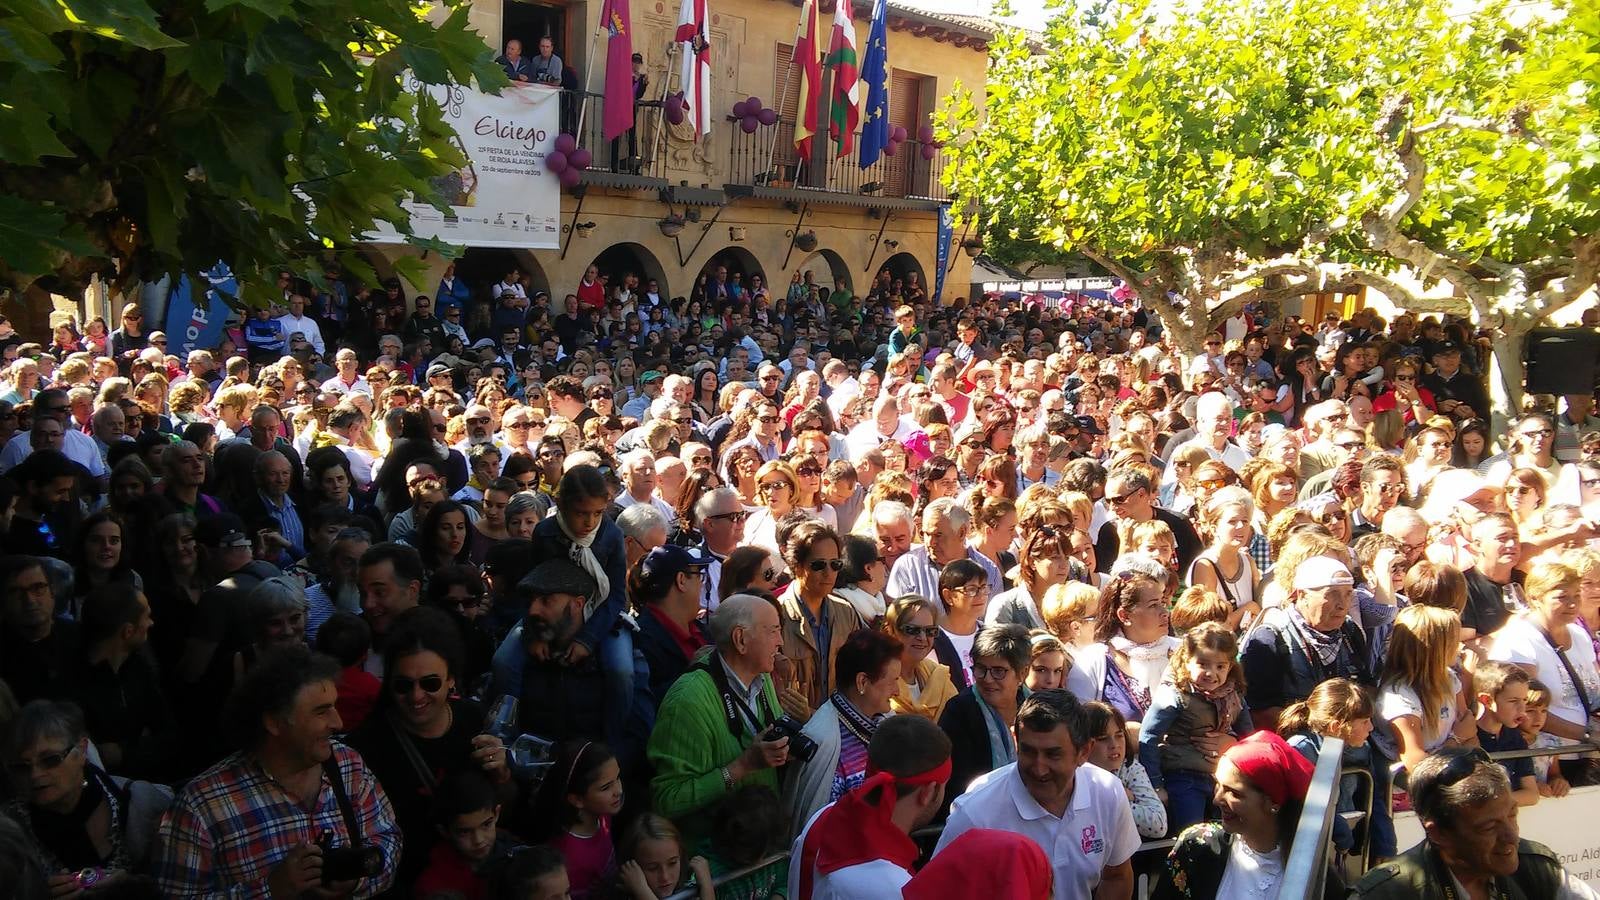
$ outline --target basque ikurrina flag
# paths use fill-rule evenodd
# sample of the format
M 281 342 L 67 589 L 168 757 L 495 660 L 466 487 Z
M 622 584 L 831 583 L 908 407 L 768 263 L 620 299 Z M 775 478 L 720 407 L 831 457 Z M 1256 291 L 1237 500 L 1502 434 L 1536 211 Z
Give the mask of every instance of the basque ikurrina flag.
M 680 88 L 696 140 L 711 133 L 713 123 L 711 110 L 712 80 L 711 53 L 707 0 L 682 0 L 675 40 L 685 45 L 681 49 Z
M 832 93 L 830 105 L 830 134 L 836 146 L 837 156 L 844 157 L 854 149 L 855 131 L 859 124 L 860 107 L 857 39 L 852 17 L 852 0 L 836 0 L 833 30 L 826 64 L 832 69 Z
M 861 81 L 866 85 L 865 120 L 863 124 L 859 155 L 860 168 L 866 169 L 878 161 L 890 135 L 887 49 L 886 0 L 875 0 L 869 32 L 868 44 L 861 69 Z
M 604 86 L 603 136 L 609 142 L 627 132 L 634 124 L 634 93 L 633 89 L 631 31 L 629 0 L 605 0 L 601 16 L 601 25 L 607 36 L 607 58 Z
M 812 139 L 818 128 L 818 108 L 821 90 L 822 73 L 821 62 L 821 45 L 818 35 L 820 22 L 816 0 L 802 0 L 801 16 L 792 56 L 794 64 L 799 66 L 800 76 L 797 117 L 794 139 L 802 161 L 811 157 Z

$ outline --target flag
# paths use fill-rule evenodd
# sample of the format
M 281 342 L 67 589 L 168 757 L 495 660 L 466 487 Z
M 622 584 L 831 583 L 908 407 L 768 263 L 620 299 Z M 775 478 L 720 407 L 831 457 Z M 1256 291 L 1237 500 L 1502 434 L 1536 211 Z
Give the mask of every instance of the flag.
M 613 140 L 633 128 L 635 99 L 633 88 L 631 29 L 629 0 L 605 0 L 602 10 L 601 23 L 607 34 L 607 55 L 603 100 L 603 135 L 605 140 Z
M 821 90 L 822 73 L 820 61 L 821 45 L 818 37 L 819 21 L 817 0 L 802 0 L 801 17 L 792 55 L 794 63 L 800 66 L 799 102 L 794 138 L 802 160 L 810 160 L 812 137 L 818 127 L 818 106 Z
M 888 143 L 890 132 L 887 51 L 886 0 L 875 0 L 866 52 L 861 69 L 861 81 L 866 85 L 865 120 L 862 130 L 859 158 L 861 168 L 868 168 L 879 160 L 883 147 Z
M 859 124 L 860 108 L 857 38 L 852 15 L 852 0 L 836 0 L 833 28 L 827 60 L 828 66 L 833 69 L 830 109 L 830 133 L 837 148 L 837 157 L 847 156 L 854 148 L 854 133 Z
M 707 0 L 682 0 L 675 40 L 685 45 L 681 49 L 680 88 L 684 96 L 684 102 L 696 139 L 711 132 L 713 121 L 711 106 L 712 85 L 711 52 Z

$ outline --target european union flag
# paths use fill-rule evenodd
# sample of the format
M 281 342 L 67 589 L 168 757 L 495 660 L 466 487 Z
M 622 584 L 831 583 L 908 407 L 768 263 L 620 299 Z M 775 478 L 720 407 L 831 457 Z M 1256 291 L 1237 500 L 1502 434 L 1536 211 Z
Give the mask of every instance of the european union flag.
M 868 91 L 864 109 L 859 152 L 859 164 L 864 170 L 879 160 L 883 148 L 888 142 L 890 133 L 887 49 L 886 0 L 875 0 L 866 52 L 861 70 L 861 79 L 867 85 Z

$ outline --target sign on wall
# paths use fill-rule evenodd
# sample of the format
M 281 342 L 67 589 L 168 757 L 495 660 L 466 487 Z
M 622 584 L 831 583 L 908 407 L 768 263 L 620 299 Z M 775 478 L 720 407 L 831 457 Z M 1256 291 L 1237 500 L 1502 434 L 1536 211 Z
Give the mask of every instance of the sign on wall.
M 1535 806 L 1519 808 L 1517 815 L 1521 837 L 1546 845 L 1559 856 L 1567 872 L 1600 892 L 1600 834 L 1592 826 L 1596 804 L 1600 799 L 1600 786 L 1573 788 L 1565 798 L 1542 797 Z M 1395 814 L 1395 828 L 1398 848 L 1403 852 L 1423 840 L 1423 829 L 1414 811 Z
M 425 202 L 409 199 L 401 204 L 410 214 L 413 231 L 420 237 L 434 238 L 471 247 L 554 249 L 559 246 L 560 187 L 557 175 L 545 168 L 545 155 L 552 151 L 559 129 L 559 90 L 539 85 L 509 86 L 496 96 L 456 85 L 427 87 L 442 107 L 445 121 L 455 127 L 452 142 L 468 161 L 457 171 L 436 178 L 434 184 L 451 205 L 448 216 Z M 399 240 L 398 233 L 384 223 L 372 240 Z M 408 89 L 417 90 L 420 85 L 408 76 Z

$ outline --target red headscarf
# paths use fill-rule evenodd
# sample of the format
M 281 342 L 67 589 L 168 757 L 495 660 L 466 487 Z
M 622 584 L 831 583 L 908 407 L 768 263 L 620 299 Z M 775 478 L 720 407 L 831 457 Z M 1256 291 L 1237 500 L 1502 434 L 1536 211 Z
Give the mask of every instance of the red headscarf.
M 811 826 L 801 849 L 799 889 L 800 897 L 792 900 L 809 900 L 812 894 L 814 872 L 830 873 L 844 868 L 877 860 L 890 861 L 910 872 L 919 854 L 917 846 L 906 833 L 897 828 L 890 819 L 896 799 L 896 785 L 916 786 L 949 782 L 952 766 L 948 757 L 941 765 L 922 773 L 900 777 L 868 767 L 866 780 L 826 809 Z M 868 795 L 882 787 L 876 800 L 869 800 Z
M 1314 771 L 1312 763 L 1292 748 L 1285 740 L 1275 733 L 1263 730 L 1248 735 L 1223 754 L 1226 758 L 1276 804 L 1281 806 L 1289 797 L 1304 797 L 1308 790 Z
M 988 829 L 975 829 L 963 833 L 945 847 L 902 888 L 902 900 L 1051 900 L 1053 889 L 1053 871 L 1046 855 L 1033 840 L 1012 832 Z

